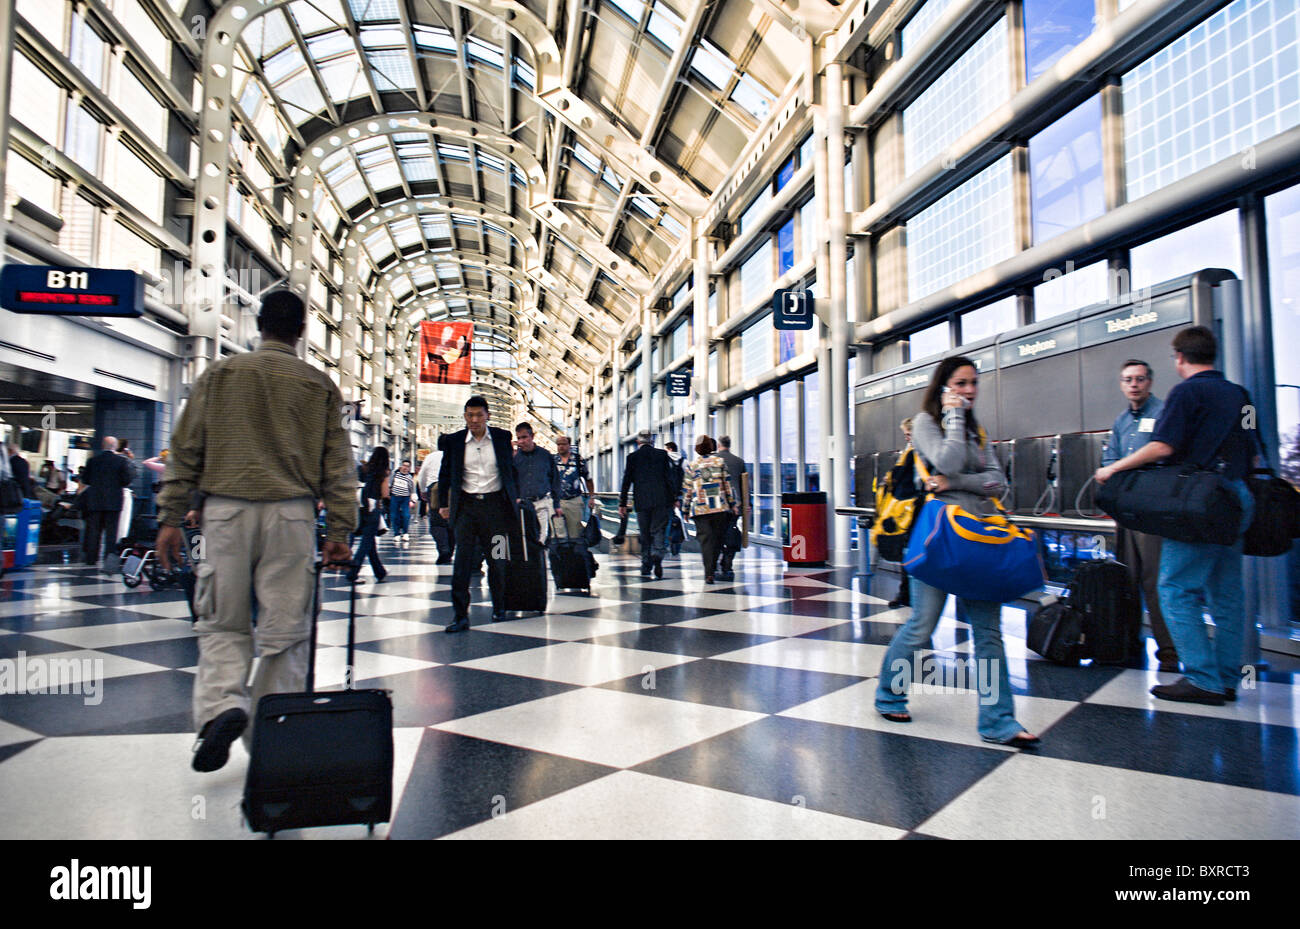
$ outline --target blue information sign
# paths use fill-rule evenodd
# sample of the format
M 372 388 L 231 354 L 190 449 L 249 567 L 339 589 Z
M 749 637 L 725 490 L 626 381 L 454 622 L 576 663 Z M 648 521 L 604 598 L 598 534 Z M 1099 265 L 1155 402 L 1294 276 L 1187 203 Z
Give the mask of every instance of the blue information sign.
M 690 395 L 690 381 L 692 374 L 688 371 L 684 372 L 683 371 L 672 372 L 667 375 L 667 395 L 671 397 L 685 397 Z
M 777 330 L 811 330 L 814 325 L 814 301 L 813 294 L 806 290 L 777 290 L 773 297 L 773 327 Z
M 26 265 L 9 263 L 0 268 L 0 306 L 17 313 L 99 316 L 138 317 L 143 314 L 144 282 L 140 275 L 129 270 Z

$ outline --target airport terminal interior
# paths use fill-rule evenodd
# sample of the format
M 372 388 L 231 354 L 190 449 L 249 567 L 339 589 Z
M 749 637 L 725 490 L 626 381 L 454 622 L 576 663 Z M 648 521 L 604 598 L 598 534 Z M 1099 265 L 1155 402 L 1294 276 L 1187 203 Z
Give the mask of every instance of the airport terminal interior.
M 300 356 L 337 383 L 355 461 L 381 447 L 418 467 L 476 394 L 489 402 L 493 427 L 530 422 L 543 449 L 566 436 L 590 468 L 591 515 L 604 534 L 589 592 L 550 588 L 546 610 L 493 619 L 486 580 L 473 579 L 469 631 L 450 636 L 452 577 L 423 518 L 377 542 L 387 579 L 364 570 L 356 587 L 355 686 L 392 692 L 394 771 L 388 822 L 284 831 L 283 838 L 1296 838 L 1300 810 L 1300 552 L 1245 559 L 1243 676 L 1236 701 L 1217 706 L 1156 700 L 1149 688 L 1172 681 L 1146 628 L 1142 654 L 1123 664 L 1054 664 L 1027 647 L 1027 618 L 1085 564 L 1115 556 L 1117 526 L 1098 508 L 1093 474 L 1124 399 L 1119 372 L 1131 358 L 1147 363 L 1158 398 L 1179 383 L 1170 340 L 1191 324 L 1217 334 L 1219 370 L 1248 389 L 1270 467 L 1300 488 L 1300 4 L 1280 0 L 0 0 L 0 260 L 0 436 L 31 473 L 29 500 L 5 519 L 0 602 L 0 838 L 255 838 L 239 810 L 249 756 L 241 741 L 216 773 L 191 770 L 198 643 L 187 596 L 146 558 L 85 562 L 75 497 L 84 464 L 113 435 L 134 460 L 118 537 L 129 540 L 153 522 L 171 436 L 196 380 L 216 363 L 257 350 L 261 297 L 288 288 L 308 304 Z M 1026 750 L 980 740 L 973 632 L 950 599 L 924 655 L 932 677 L 914 687 L 907 726 L 883 718 L 873 704 L 888 643 L 912 611 L 900 598 L 901 570 L 869 541 L 877 490 L 905 445 L 899 421 L 916 414 L 941 359 L 969 356 L 981 381 L 975 407 L 1009 483 L 1004 506 L 1040 547 L 1045 587 L 1002 608 L 1001 625 L 1017 719 L 1042 742 Z M 744 465 L 742 547 L 729 574 L 707 579 L 693 522 L 658 577 L 643 575 L 636 524 L 614 545 L 625 463 L 643 430 L 692 458 L 697 436 L 728 437 Z M 326 572 L 320 594 L 316 688 L 344 686 L 351 585 Z

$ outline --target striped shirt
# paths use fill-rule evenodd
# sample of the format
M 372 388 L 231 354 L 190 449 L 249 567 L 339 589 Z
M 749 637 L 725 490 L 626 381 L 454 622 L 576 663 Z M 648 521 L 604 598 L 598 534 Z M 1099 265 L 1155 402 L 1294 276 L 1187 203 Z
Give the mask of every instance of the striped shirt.
M 410 474 L 405 474 L 399 470 L 394 472 L 390 476 L 390 497 L 408 497 L 412 495 L 415 485 L 415 476 Z
M 194 491 L 260 502 L 310 497 L 323 501 L 327 509 L 327 539 L 346 542 L 356 523 L 356 475 L 349 438 L 342 422 L 342 396 L 328 375 L 299 359 L 289 345 L 267 340 L 256 350 L 213 363 L 196 382 L 174 431 L 159 506 L 163 525 L 180 526 Z

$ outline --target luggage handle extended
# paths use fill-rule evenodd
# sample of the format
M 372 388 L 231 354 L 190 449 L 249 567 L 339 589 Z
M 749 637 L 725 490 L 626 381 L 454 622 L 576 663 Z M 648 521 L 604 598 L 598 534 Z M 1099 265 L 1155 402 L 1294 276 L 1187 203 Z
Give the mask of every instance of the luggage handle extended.
M 320 575 L 325 568 L 350 568 L 359 566 L 359 562 L 334 562 L 326 563 L 317 559 L 313 567 L 313 591 L 309 645 L 309 662 L 306 678 L 305 691 L 309 693 L 315 692 L 315 671 L 316 653 L 318 641 L 317 630 L 320 607 Z M 344 690 L 353 690 L 355 668 L 356 580 L 351 580 L 350 585 L 348 639 L 344 686 Z

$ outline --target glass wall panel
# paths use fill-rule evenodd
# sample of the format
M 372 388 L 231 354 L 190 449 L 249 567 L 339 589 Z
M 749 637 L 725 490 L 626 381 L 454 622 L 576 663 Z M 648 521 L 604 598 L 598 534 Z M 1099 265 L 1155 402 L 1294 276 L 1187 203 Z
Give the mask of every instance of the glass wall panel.
M 804 469 L 805 489 L 811 492 L 820 490 L 819 476 L 822 447 L 820 430 L 821 424 L 819 384 L 820 376 L 818 371 L 805 376 L 803 383 L 804 397 L 804 454 L 805 458 Z
M 1011 77 L 1007 21 L 1004 16 L 978 40 L 971 48 L 949 67 L 903 111 L 905 171 L 909 175 L 939 156 L 945 148 L 958 139 L 1009 98 L 1011 90 Z
M 1238 211 L 1232 210 L 1131 249 L 1130 290 L 1137 290 L 1206 268 L 1224 268 L 1233 272 L 1239 277 L 1243 277 Z
M 902 30 L 902 51 L 905 53 L 917 44 L 945 11 L 951 6 L 953 0 L 927 0 Z
M 1052 67 L 1067 52 L 1088 36 L 1092 31 L 1096 13 L 1094 0 L 1024 0 L 1024 19 L 1027 75 L 1030 82 Z
M 778 257 L 777 276 L 783 275 L 793 267 L 795 262 L 794 242 L 795 230 L 795 222 L 792 216 L 779 229 L 777 235 Z
M 1104 260 L 1073 271 L 1071 263 L 1067 263 L 1065 275 L 1056 276 L 1033 289 L 1033 321 L 1038 322 L 1080 308 L 1105 301 L 1108 296 L 1108 266 Z
M 1033 235 L 1035 243 L 1040 243 L 1105 213 L 1104 185 L 1102 172 L 1101 111 L 1100 97 L 1093 97 L 1031 139 L 1029 146 L 1032 198 Z
M 764 374 L 772 368 L 774 355 L 772 317 L 768 314 L 758 320 L 742 332 L 741 339 L 742 367 L 742 377 L 747 380 Z
M 946 352 L 951 346 L 950 326 L 947 319 L 940 323 L 914 333 L 909 337 L 910 349 L 910 360 L 917 360 Z
M 907 221 L 908 301 L 915 301 L 1009 257 L 1015 252 L 1011 159 L 1008 155 Z
M 23 54 L 15 53 L 12 58 L 11 86 L 22 88 L 22 92 L 11 95 L 10 116 L 49 143 L 57 145 L 60 110 L 65 91 Z
M 742 406 L 741 431 L 740 439 L 743 450 L 742 456 L 745 465 L 750 493 L 748 502 L 751 512 L 756 514 L 754 503 L 754 494 L 757 484 L 758 436 L 758 424 L 757 417 L 758 401 L 754 396 L 744 399 Z M 750 531 L 756 531 L 756 523 L 751 522 Z
M 770 243 L 765 240 L 760 246 L 742 265 L 740 270 L 741 286 L 741 310 L 746 309 L 765 296 L 772 281 L 772 257 Z
M 757 428 L 758 440 L 757 532 L 764 537 L 774 537 L 776 533 L 776 463 L 774 401 L 775 390 L 768 390 L 759 395 Z
M 960 344 L 969 344 L 1016 328 L 1018 323 L 1017 310 L 1017 298 L 1013 296 L 965 313 L 960 318 Z
M 798 382 L 790 381 L 779 386 L 780 412 L 780 492 L 787 493 L 799 490 L 799 445 L 801 434 L 799 419 L 800 407 L 798 396 Z
M 1128 200 L 1134 200 L 1217 162 L 1243 153 L 1248 147 L 1300 124 L 1300 9 L 1294 0 L 1236 0 L 1124 75 L 1122 84 Z

